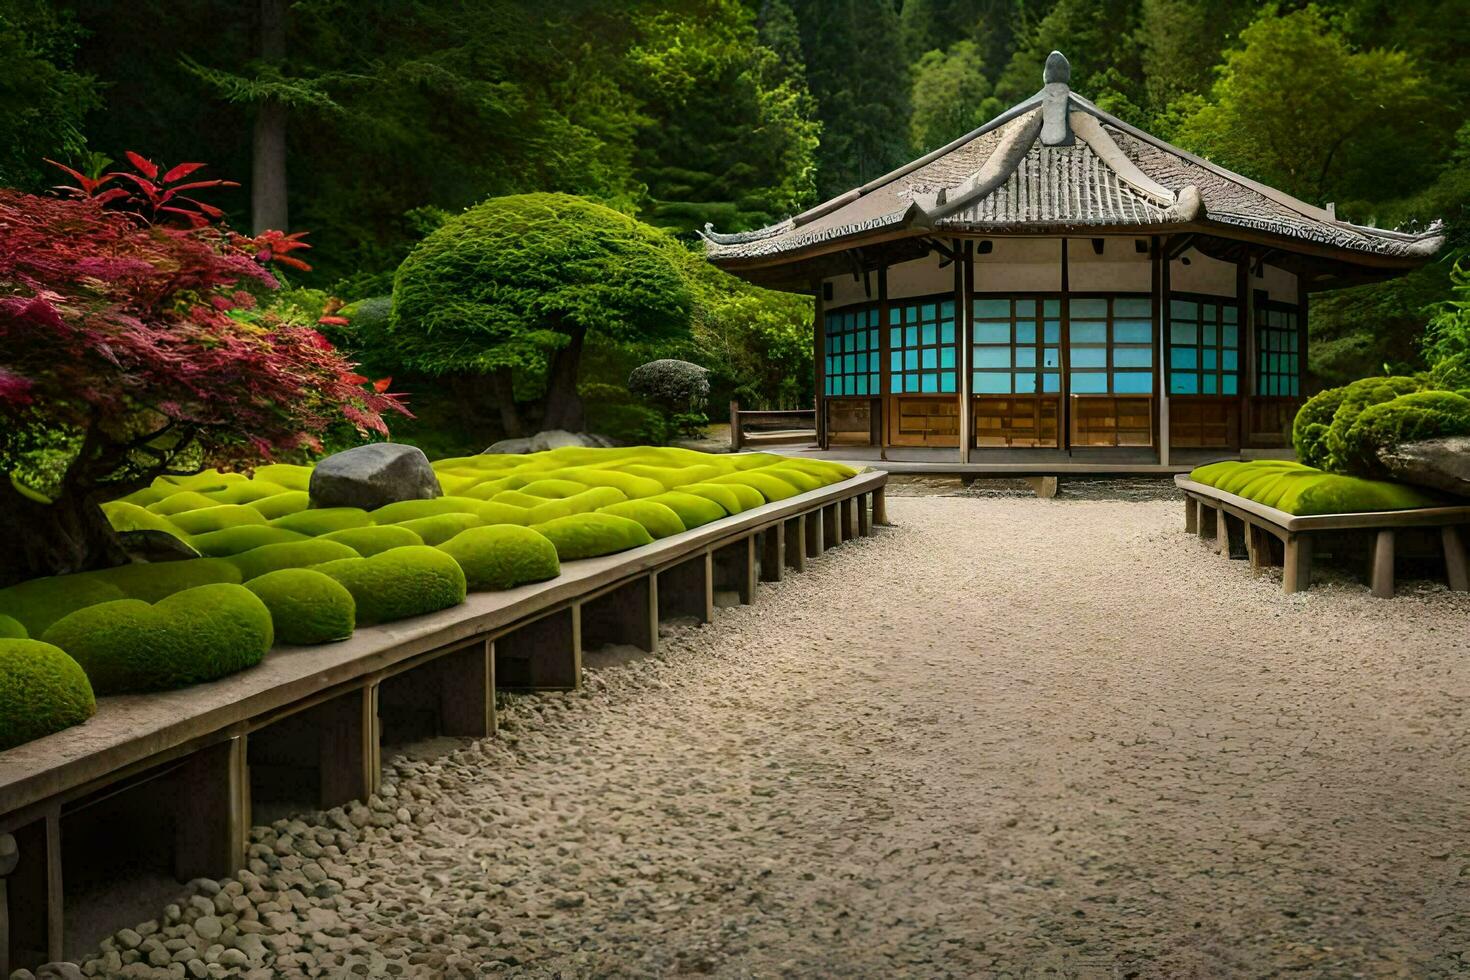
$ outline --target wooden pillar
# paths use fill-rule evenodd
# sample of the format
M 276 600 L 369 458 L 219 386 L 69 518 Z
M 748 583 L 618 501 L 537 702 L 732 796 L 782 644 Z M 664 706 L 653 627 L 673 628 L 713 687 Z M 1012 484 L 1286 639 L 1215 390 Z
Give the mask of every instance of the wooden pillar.
M 970 462 L 970 448 L 973 441 L 973 403 L 966 353 L 971 347 L 971 306 L 969 298 L 973 291 L 973 270 L 971 254 L 972 243 L 951 239 L 951 247 L 956 257 L 955 266 L 955 359 L 957 378 L 956 390 L 959 401 L 958 426 L 958 460 L 962 463 Z
M 876 526 L 888 526 L 889 522 L 886 512 L 886 498 L 884 486 L 879 486 L 872 491 L 872 524 Z
M 63 960 L 63 923 L 60 806 L 53 806 L 37 819 L 0 836 L 0 976 L 9 976 L 11 971 L 33 968 L 43 963 Z
M 720 548 L 712 554 L 716 591 L 734 592 L 738 595 L 740 604 L 749 604 L 754 600 L 758 575 L 759 566 L 756 554 L 754 534 L 749 534 L 740 540 Z
M 1218 522 L 1219 510 L 1213 503 L 1201 500 L 1200 505 L 1200 517 L 1198 532 L 1201 538 L 1214 537 L 1218 534 Z
M 658 607 L 660 619 L 692 617 L 703 623 L 712 622 L 714 615 L 714 578 L 711 554 L 705 552 L 658 572 L 656 585 Z
M 738 400 L 732 400 L 729 404 L 730 432 L 730 445 L 732 453 L 741 451 L 743 443 L 741 428 L 740 412 Z
M 1250 261 L 1250 250 L 1246 249 L 1237 263 L 1236 284 L 1237 321 L 1239 333 L 1237 340 L 1238 360 L 1238 446 L 1243 449 L 1249 441 L 1250 425 L 1251 387 L 1254 376 L 1255 353 L 1254 318 L 1251 309 L 1249 285 Z
M 784 559 L 786 564 L 798 572 L 805 572 L 807 555 L 806 532 L 807 519 L 806 515 L 798 515 L 783 522 L 781 533 L 784 540 Z
M 482 639 L 465 648 L 448 654 L 433 662 L 437 674 L 440 709 L 439 713 L 441 734 L 460 737 L 483 738 L 494 734 L 497 727 L 495 699 L 495 654 L 493 640 Z
M 827 426 L 825 350 L 825 283 L 819 279 L 814 281 L 814 375 L 815 423 L 818 445 L 824 450 L 830 447 Z
M 1171 425 L 1168 378 L 1169 334 L 1170 315 L 1167 266 L 1159 235 L 1151 238 L 1151 280 L 1153 295 L 1155 350 L 1155 375 L 1154 379 L 1157 407 L 1156 416 L 1158 457 L 1161 465 L 1170 465 L 1171 437 Z
M 1185 533 L 1198 533 L 1199 523 L 1199 501 L 1191 495 L 1185 494 Z
M 175 775 L 176 782 L 172 788 L 176 807 L 174 865 L 175 877 L 181 881 L 203 878 L 222 879 L 244 866 L 249 828 L 251 823 L 246 735 L 242 734 L 200 749 L 188 757 Z
M 496 638 L 494 645 L 495 659 L 494 670 L 497 683 L 502 689 L 521 690 L 577 690 L 581 688 L 582 657 L 580 607 L 575 605 L 541 617 Z
M 823 509 L 818 509 L 804 515 L 805 551 L 808 559 L 819 557 L 824 552 L 824 533 L 825 515 Z
M 582 645 L 584 649 L 592 649 L 609 644 L 627 644 L 649 652 L 656 651 L 658 646 L 658 597 L 656 575 L 641 576 L 582 602 L 580 614 Z
M 891 372 L 891 343 L 890 306 L 888 296 L 888 268 L 886 262 L 878 268 L 880 363 L 880 396 L 878 400 L 880 418 L 875 430 L 879 433 L 877 444 L 881 449 L 889 445 L 889 408 L 892 389 Z
M 312 709 L 319 730 L 318 759 L 320 785 L 319 800 L 321 809 L 327 809 L 367 798 L 378 791 L 381 781 L 381 766 L 378 715 L 378 685 L 374 683 L 338 696 Z
M 859 536 L 858 522 L 859 497 L 853 496 L 842 501 L 843 533 L 844 540 L 852 540 Z
M 771 582 L 779 582 L 783 580 L 786 561 L 786 537 L 785 522 L 768 526 L 760 535 L 760 581 Z
M 1060 287 L 1059 389 L 1058 396 L 1058 446 L 1061 450 L 1071 452 L 1071 434 L 1070 430 L 1072 413 L 1070 385 L 1070 326 L 1068 240 L 1063 237 L 1060 241 Z M 1044 315 L 1040 323 L 1044 326 Z
M 1377 530 L 1372 548 L 1370 583 L 1373 594 L 1380 598 L 1392 598 L 1395 593 L 1394 565 L 1395 561 L 1395 531 L 1386 528 Z
M 1298 274 L 1296 281 L 1298 296 L 1298 374 L 1297 397 L 1301 398 L 1307 389 L 1308 359 L 1308 348 L 1309 336 L 1308 329 L 1309 295 L 1303 285 L 1302 277 Z
M 1283 578 L 1283 590 L 1288 593 L 1303 591 L 1310 587 L 1313 552 L 1313 542 L 1310 536 L 1305 534 L 1289 534 L 1284 547 Z
M 1441 528 L 1441 543 L 1446 569 L 1447 585 L 1453 591 L 1470 591 L 1470 573 L 1467 573 L 1467 559 L 1465 546 L 1458 526 L 1448 525 Z
M 858 532 L 860 536 L 866 537 L 872 535 L 872 516 L 870 507 L 871 499 L 871 493 L 859 494 L 857 498 L 858 520 Z
M 834 548 L 842 543 L 842 524 L 840 518 L 840 503 L 832 503 L 822 507 L 822 527 L 824 542 L 824 550 Z
M 1219 521 L 1217 533 L 1220 555 L 1230 559 L 1244 559 L 1248 557 L 1246 540 L 1247 526 L 1245 521 L 1230 514 L 1222 509 L 1219 514 Z

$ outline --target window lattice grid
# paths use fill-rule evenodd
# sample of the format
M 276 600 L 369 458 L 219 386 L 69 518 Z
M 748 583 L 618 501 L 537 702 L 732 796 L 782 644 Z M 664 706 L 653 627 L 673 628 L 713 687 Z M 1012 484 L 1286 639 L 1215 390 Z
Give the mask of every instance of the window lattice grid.
M 954 300 L 926 299 L 915 301 L 890 301 L 889 317 L 890 345 L 890 381 L 892 394 L 955 393 L 957 380 L 955 329 L 955 304 Z
M 1153 348 L 1152 299 L 1146 295 L 1120 294 L 1106 297 L 1073 297 L 1069 299 L 1069 392 L 1073 394 L 1153 394 Z
M 880 394 L 881 349 L 879 331 L 879 313 L 876 306 L 827 312 L 825 319 L 825 393 L 829 396 L 865 396 Z
M 1061 302 L 1058 298 L 982 296 L 974 298 L 972 309 L 972 392 L 977 395 L 1056 393 L 1060 391 L 1060 368 Z
M 1239 305 L 1229 300 L 1171 298 L 1169 315 L 1169 390 L 1171 395 L 1237 395 L 1239 391 L 1240 357 Z
M 1256 394 L 1261 396 L 1298 397 L 1300 392 L 1300 341 L 1298 311 L 1296 307 L 1285 304 L 1267 302 L 1257 304 L 1257 353 Z

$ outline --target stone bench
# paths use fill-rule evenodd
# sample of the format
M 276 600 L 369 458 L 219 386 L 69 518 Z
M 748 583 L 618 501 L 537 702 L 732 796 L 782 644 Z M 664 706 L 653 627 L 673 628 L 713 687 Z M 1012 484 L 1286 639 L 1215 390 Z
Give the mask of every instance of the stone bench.
M 1462 525 L 1470 524 L 1470 506 L 1447 506 L 1404 510 L 1308 516 L 1295 515 L 1192 480 L 1182 473 L 1174 481 L 1184 494 L 1186 531 L 1215 539 L 1217 550 L 1226 557 L 1249 560 L 1252 568 L 1276 564 L 1267 536 L 1275 537 L 1282 545 L 1283 590 L 1290 594 L 1310 587 L 1315 540 L 1320 536 L 1361 530 L 1372 535 L 1369 581 L 1374 596 L 1391 599 L 1395 590 L 1396 533 L 1406 529 L 1437 529 L 1449 588 L 1458 592 L 1470 589 Z

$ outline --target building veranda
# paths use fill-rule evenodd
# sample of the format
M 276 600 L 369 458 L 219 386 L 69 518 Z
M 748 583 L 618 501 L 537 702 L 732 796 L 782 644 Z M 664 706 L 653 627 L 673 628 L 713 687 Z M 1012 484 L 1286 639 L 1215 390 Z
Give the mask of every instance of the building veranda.
M 957 450 L 960 461 L 1128 462 L 1170 465 L 1289 445 L 1289 426 L 1304 395 L 1310 293 L 1396 276 L 1429 260 L 1445 241 L 1440 224 L 1412 233 L 1362 226 L 1215 165 L 1126 124 L 1070 90 L 1068 61 L 1056 51 L 1047 60 L 1042 91 L 965 136 L 872 182 L 772 226 L 741 234 L 705 233 L 709 261 L 756 284 L 816 296 L 815 352 L 818 432 L 822 447 L 941 447 Z

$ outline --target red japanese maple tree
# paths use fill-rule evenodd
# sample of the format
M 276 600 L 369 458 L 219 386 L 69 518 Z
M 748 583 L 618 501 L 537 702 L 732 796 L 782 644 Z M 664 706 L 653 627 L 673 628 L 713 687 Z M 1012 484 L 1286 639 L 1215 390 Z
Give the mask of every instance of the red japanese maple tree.
M 94 194 L 65 199 L 0 190 L 0 470 L 0 583 L 121 563 L 128 559 L 98 505 L 167 474 L 246 466 L 262 460 L 298 458 L 321 447 L 320 437 L 333 425 L 350 425 L 363 434 L 387 434 L 383 413 L 404 410 L 396 398 L 373 388 L 315 329 L 282 321 L 258 308 L 257 298 L 278 285 L 266 264 L 284 240 L 300 244 L 299 236 L 262 241 L 233 234 L 221 225 L 189 219 L 179 224 L 109 208 Z M 41 492 L 16 477 L 40 449 L 54 454 L 63 454 L 54 483 Z

